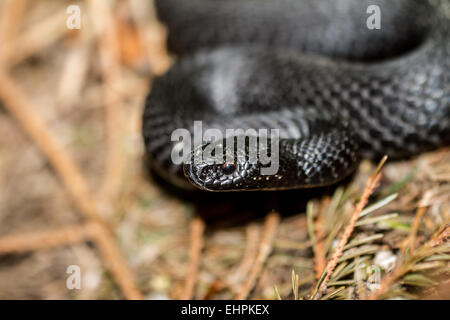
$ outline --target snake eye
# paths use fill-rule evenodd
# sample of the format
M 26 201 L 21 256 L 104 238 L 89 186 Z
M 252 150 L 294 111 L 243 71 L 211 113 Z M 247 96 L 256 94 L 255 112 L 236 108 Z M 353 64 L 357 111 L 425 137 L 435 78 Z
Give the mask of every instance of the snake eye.
M 225 162 L 222 166 L 222 170 L 224 174 L 228 175 L 233 173 L 234 172 L 236 168 L 234 164 L 230 162 Z

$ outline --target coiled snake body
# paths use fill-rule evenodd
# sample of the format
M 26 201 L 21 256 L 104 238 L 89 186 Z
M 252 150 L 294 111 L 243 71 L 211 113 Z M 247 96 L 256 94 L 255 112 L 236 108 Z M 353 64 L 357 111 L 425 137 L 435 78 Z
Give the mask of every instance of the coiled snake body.
M 214 191 L 273 190 L 320 186 L 335 183 L 353 172 L 361 157 L 376 158 L 386 154 L 393 158 L 406 157 L 447 144 L 450 139 L 450 23 L 442 9 L 446 2 L 437 7 L 424 0 L 156 0 L 158 16 L 168 25 L 168 47 L 182 57 L 165 75 L 155 80 L 147 100 L 144 114 L 143 131 L 147 154 L 153 167 L 166 178 L 179 185 L 193 185 L 201 189 Z M 260 169 L 264 164 L 246 162 L 229 164 L 191 163 L 176 165 L 170 160 L 176 142 L 171 142 L 171 134 L 177 127 L 193 131 L 194 120 L 202 120 L 203 129 L 250 128 L 280 128 L 279 169 L 276 175 L 261 176 Z M 371 29 L 367 27 L 368 9 L 373 4 L 381 9 L 381 29 Z

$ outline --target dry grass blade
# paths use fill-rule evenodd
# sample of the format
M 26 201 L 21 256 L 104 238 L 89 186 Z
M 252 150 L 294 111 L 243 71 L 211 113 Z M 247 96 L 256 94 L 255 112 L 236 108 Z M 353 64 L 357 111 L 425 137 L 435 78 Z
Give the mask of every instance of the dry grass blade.
M 191 223 L 190 230 L 190 239 L 189 262 L 188 271 L 186 279 L 185 287 L 180 299 L 185 300 L 191 300 L 194 296 L 195 286 L 197 279 L 201 258 L 201 253 L 203 246 L 203 236 L 205 225 L 203 221 L 199 218 L 194 218 Z
M 274 286 L 274 293 L 277 300 L 282 300 L 281 296 L 278 290 L 277 286 Z
M 333 298 L 343 291 L 344 289 L 345 291 L 345 286 L 344 286 L 342 287 L 341 287 L 330 293 L 326 295 L 322 298 L 320 299 L 323 300 L 328 300 Z
M 294 297 L 294 300 L 298 300 L 299 298 L 299 275 L 294 272 L 296 271 L 292 270 L 292 285 Z
M 242 259 L 235 272 L 232 272 L 228 279 L 228 282 L 234 290 L 237 284 L 243 281 L 250 271 L 256 258 L 257 250 L 258 248 L 259 232 L 260 234 L 258 225 L 254 224 L 250 224 L 246 229 L 246 245 L 244 254 Z
M 264 226 L 263 231 L 263 237 L 260 244 L 257 257 L 250 272 L 249 276 L 242 286 L 241 290 L 237 296 L 235 300 L 243 300 L 247 298 L 250 292 L 253 288 L 267 258 L 272 250 L 272 246 L 273 242 L 280 219 L 280 216 L 276 213 L 272 213 L 267 216 Z

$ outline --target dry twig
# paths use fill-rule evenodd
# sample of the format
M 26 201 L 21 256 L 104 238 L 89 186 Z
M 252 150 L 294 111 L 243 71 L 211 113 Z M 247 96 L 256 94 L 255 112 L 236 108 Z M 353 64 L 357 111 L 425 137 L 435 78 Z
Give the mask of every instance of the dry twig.
M 55 137 L 44 122 L 35 111 L 36 109 L 13 80 L 6 74 L 0 71 L 0 98 L 4 101 L 4 106 L 15 118 L 48 159 L 60 177 L 78 209 L 89 219 L 94 220 L 98 219 L 95 203 L 91 197 L 83 175 L 68 153 Z
M 72 44 L 71 49 L 66 58 L 59 82 L 58 91 L 58 104 L 61 109 L 68 110 L 78 101 L 84 85 L 87 79 L 90 61 L 90 49 L 88 44 L 90 40 L 86 34 L 86 32 L 81 32 L 80 36 L 75 39 Z
M 318 299 L 321 294 L 325 289 L 329 280 L 335 269 L 339 261 L 338 261 L 344 252 L 344 248 L 348 241 L 353 231 L 362 211 L 367 204 L 370 197 L 378 186 L 382 176 L 379 171 L 384 164 L 387 159 L 386 156 L 380 163 L 375 173 L 371 175 L 366 183 L 365 188 L 360 200 L 356 206 L 348 224 L 345 229 L 343 234 L 339 240 L 338 244 L 334 252 L 332 257 L 328 263 L 326 269 L 326 273 L 317 291 L 312 295 L 311 299 Z
M 4 0 L 1 10 L 0 27 L 0 43 L 4 44 L 12 42 L 16 36 L 19 30 L 21 20 L 27 4 L 27 0 Z M 13 52 L 7 52 L 3 51 L 2 56 L 9 56 Z
M 91 18 L 94 23 L 99 44 L 100 67 L 103 81 L 103 98 L 105 107 L 107 139 L 106 170 L 101 191 L 101 198 L 109 203 L 115 198 L 120 189 L 124 164 L 124 153 L 122 149 L 123 127 L 122 102 L 123 98 L 116 88 L 121 78 L 120 57 L 119 45 L 117 35 L 117 31 L 112 10 L 108 1 L 102 0 L 90 1 L 89 3 L 89 9 Z
M 98 230 L 103 230 L 101 234 L 99 246 L 111 269 L 113 275 L 116 279 L 126 297 L 131 299 L 140 298 L 140 293 L 136 290 L 129 290 L 135 287 L 133 276 L 126 263 L 121 256 L 117 247 L 115 246 L 113 237 L 107 232 L 105 227 L 101 224 L 96 205 L 90 194 L 86 181 L 80 170 L 40 117 L 35 113 L 35 109 L 20 89 L 9 76 L 3 72 L 0 72 L 0 96 L 6 108 L 16 119 L 22 126 L 25 131 L 42 151 L 54 168 L 60 177 L 78 209 L 84 214 L 88 221 L 97 222 L 99 226 Z
M 324 270 L 326 266 L 326 253 L 324 245 L 325 236 L 324 209 L 329 205 L 330 201 L 329 197 L 325 197 L 321 204 L 321 209 L 320 213 L 315 222 L 314 226 L 316 234 L 315 236 L 316 240 L 315 247 L 315 256 L 314 254 L 315 265 L 316 279 L 319 279 Z
M 420 225 L 422 219 L 428 208 L 430 200 L 432 196 L 432 191 L 428 190 L 424 195 L 421 200 L 418 207 L 412 226 L 412 229 L 410 233 L 410 236 L 407 242 L 409 245 L 409 249 L 414 252 L 416 240 L 417 235 Z
M 17 252 L 31 251 L 48 248 L 77 243 L 87 240 L 90 235 L 90 224 L 83 225 L 71 226 L 40 232 L 21 234 L 16 234 L 0 237 L 0 254 L 5 254 Z
M 114 278 L 121 289 L 124 295 L 127 299 L 138 300 L 142 299 L 142 296 L 135 283 L 134 276 L 121 255 L 116 246 L 112 235 L 108 229 L 106 228 L 104 224 L 96 223 L 91 225 L 91 230 L 92 236 L 98 248 Z
M 228 283 L 233 287 L 238 283 L 242 282 L 242 281 L 247 275 L 250 271 L 253 265 L 256 258 L 258 246 L 259 232 L 259 227 L 255 224 L 250 224 L 246 229 L 246 245 L 244 255 L 235 272 L 231 274 L 228 279 Z
M 27 31 L 8 42 L 1 44 L 2 58 L 5 64 L 10 68 L 54 43 L 70 31 L 66 26 L 67 15 L 65 11 L 59 11 L 43 21 L 32 27 Z
M 15 47 L 7 44 L 13 43 L 16 36 L 19 30 L 20 24 L 28 0 L 4 0 L 1 10 L 0 25 L 0 41 L 2 52 L 0 59 L 0 63 L 4 65 L 5 68 L 9 67 L 10 62 L 8 58 L 12 55 Z
M 450 234 L 448 226 L 444 230 L 433 237 L 423 245 L 412 252 L 408 253 L 406 256 L 403 254 L 397 265 L 394 270 L 385 276 L 381 281 L 378 290 L 371 294 L 367 299 L 370 300 L 375 300 L 387 293 L 393 286 L 397 281 L 411 271 L 412 271 L 411 262 L 418 262 L 427 257 L 433 254 L 434 250 L 439 248 L 435 248 L 442 244 L 443 241 L 448 238 Z
M 440 235 L 430 242 L 431 247 L 435 247 L 440 245 L 441 244 L 450 237 L 450 226 L 448 226 L 439 234 Z
M 130 5 L 137 27 L 140 38 L 144 40 L 142 42 L 150 68 L 153 74 L 160 75 L 166 72 L 170 66 L 171 61 L 165 45 L 166 36 L 167 32 L 165 27 L 157 21 L 156 16 L 155 8 L 153 7 L 153 3 L 137 0 L 131 0 Z

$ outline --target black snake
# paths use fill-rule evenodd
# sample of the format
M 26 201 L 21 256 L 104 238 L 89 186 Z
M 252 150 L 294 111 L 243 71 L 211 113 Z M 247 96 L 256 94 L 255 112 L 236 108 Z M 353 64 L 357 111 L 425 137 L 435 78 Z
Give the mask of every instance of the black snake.
M 168 44 L 171 51 L 182 56 L 166 74 L 156 79 L 147 100 L 143 120 L 143 135 L 150 164 L 164 177 L 179 185 L 194 185 L 201 189 L 213 191 L 274 190 L 321 186 L 335 183 L 353 172 L 362 156 L 374 159 L 386 154 L 393 158 L 403 158 L 447 144 L 450 139 L 450 21 L 443 9 L 450 4 L 446 0 L 441 0 L 439 5 L 423 0 L 156 0 L 158 17 L 168 26 Z M 227 128 L 263 128 L 280 129 L 279 152 L 279 169 L 275 175 L 260 175 L 264 163 L 248 161 L 249 141 L 242 150 L 235 148 L 235 140 L 226 139 L 223 153 L 232 152 L 232 156 L 243 155 L 242 161 L 215 163 L 206 161 L 179 165 L 172 162 L 171 155 L 181 144 L 171 141 L 171 133 L 178 128 L 185 128 L 192 132 L 195 120 L 202 120 L 203 129 L 215 128 L 223 131 Z M 375 5 L 380 9 L 380 29 L 369 28 L 367 23 L 371 15 L 369 7 Z M 221 145 L 223 141 L 203 141 L 202 151 L 208 144 Z M 193 159 L 195 150 L 187 159 Z

